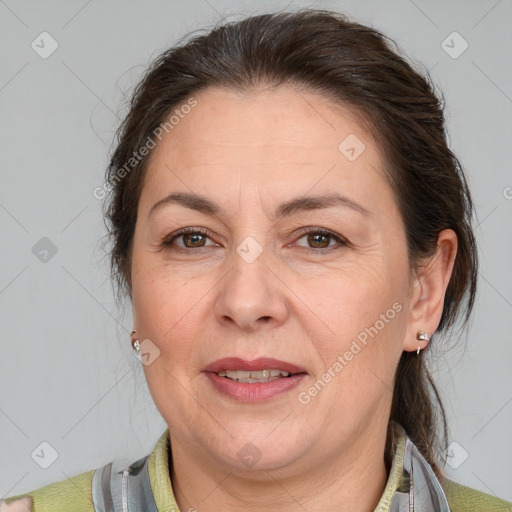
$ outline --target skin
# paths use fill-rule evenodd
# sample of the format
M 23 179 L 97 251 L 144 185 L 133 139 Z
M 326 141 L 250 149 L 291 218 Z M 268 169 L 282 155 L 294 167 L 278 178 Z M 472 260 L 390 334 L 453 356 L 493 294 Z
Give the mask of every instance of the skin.
M 256 90 L 244 93 L 213 87 L 194 95 L 198 104 L 153 149 L 139 203 L 132 255 L 132 295 L 135 327 L 139 340 L 149 339 L 161 352 L 144 370 L 151 394 L 170 431 L 173 461 L 171 479 L 179 509 L 275 511 L 370 511 L 377 505 L 387 479 L 383 453 L 395 372 L 401 353 L 425 347 L 427 342 L 415 340 L 419 328 L 431 334 L 438 326 L 457 247 L 456 234 L 448 229 L 439 234 L 437 254 L 415 271 L 409 267 L 403 223 L 393 193 L 383 176 L 384 160 L 377 145 L 350 108 L 337 106 L 318 94 L 283 86 L 275 90 Z M 269 356 L 303 366 L 309 374 L 297 388 L 260 403 L 242 403 L 220 394 L 201 371 L 210 362 L 229 355 L 247 359 Z M 402 308 L 307 405 L 298 401 L 298 394 L 308 390 L 350 347 L 354 339 L 397 302 Z M 368 211 L 367 216 L 345 205 L 301 211 L 277 220 L 271 216 L 280 204 L 298 196 L 335 193 L 346 196 Z M 171 192 L 195 193 L 206 197 L 220 206 L 222 212 L 213 216 L 172 202 L 149 214 L 151 207 Z M 365 143 L 365 150 L 351 162 L 337 148 L 350 133 Z M 248 235 L 258 242 L 263 252 L 249 264 L 235 250 Z M 262 457 L 250 468 L 237 457 L 237 452 L 249 442 L 256 447 Z M 316 239 L 301 232 L 306 227 L 327 229 L 349 242 L 344 246 L 331 237 Z M 210 234 L 206 237 L 171 237 L 183 227 L 205 228 Z

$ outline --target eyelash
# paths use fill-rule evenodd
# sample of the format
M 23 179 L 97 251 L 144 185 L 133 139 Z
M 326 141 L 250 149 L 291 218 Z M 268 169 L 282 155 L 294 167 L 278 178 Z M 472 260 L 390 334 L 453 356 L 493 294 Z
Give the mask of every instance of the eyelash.
M 211 238 L 209 231 L 203 228 L 184 228 L 163 240 L 161 244 L 165 249 L 171 250 L 184 253 L 190 253 L 190 251 L 206 248 L 205 246 L 196 248 L 186 248 L 174 245 L 173 241 L 181 236 L 188 234 L 199 234 Z M 331 231 L 323 228 L 308 228 L 300 232 L 298 240 L 310 234 L 319 234 L 330 237 L 336 241 L 340 246 L 344 247 L 349 245 L 348 241 Z M 315 254 L 326 253 L 328 249 L 333 249 L 329 246 L 324 248 L 308 248 L 304 247 L 304 250 L 308 253 Z

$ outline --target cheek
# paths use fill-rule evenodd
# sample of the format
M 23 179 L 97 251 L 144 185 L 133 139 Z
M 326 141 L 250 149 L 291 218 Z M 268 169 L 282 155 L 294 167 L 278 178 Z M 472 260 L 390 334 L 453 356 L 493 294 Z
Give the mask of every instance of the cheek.
M 336 376 L 336 384 L 331 388 L 333 395 L 346 401 L 347 410 L 358 406 L 358 399 L 367 400 L 369 404 L 388 389 L 392 389 L 395 369 L 402 350 L 402 343 L 407 323 L 405 300 L 406 296 L 407 270 L 380 263 L 335 273 L 328 280 L 324 281 L 324 287 L 315 288 L 314 294 L 320 299 L 315 308 L 322 320 L 329 328 L 329 335 L 324 337 L 315 336 L 315 348 L 324 367 L 321 371 L 329 371 Z
M 151 331 L 162 334 L 165 329 L 171 329 L 178 319 L 185 316 L 192 306 L 194 296 L 199 294 L 199 286 L 192 281 L 185 280 L 180 277 L 182 273 L 161 264 L 154 264 L 158 257 L 154 254 L 142 254 L 134 257 L 133 265 L 132 292 L 135 320 L 140 329 L 144 326 Z M 197 293 L 193 294 L 195 289 Z
M 376 323 L 381 315 L 385 316 L 383 320 L 386 326 L 396 322 L 387 321 L 398 319 L 404 315 L 397 315 L 397 309 L 404 309 L 403 301 L 406 279 L 405 273 L 393 272 L 393 269 L 379 263 L 379 265 L 350 266 L 324 277 L 318 281 L 310 295 L 314 302 L 315 308 L 325 320 L 334 335 L 344 338 L 348 335 L 355 336 Z M 304 286 L 309 286 L 306 279 Z M 393 309 L 395 303 L 400 304 Z M 382 322 L 378 322 L 380 328 Z
M 329 289 L 325 291 L 322 318 L 333 332 L 327 337 L 315 337 L 315 348 L 322 362 L 320 370 L 311 384 L 323 389 L 317 406 L 327 411 L 324 413 L 333 418 L 332 424 L 341 425 L 340 418 L 353 417 L 355 421 L 365 422 L 371 414 L 391 399 L 396 368 L 402 349 L 401 347 L 406 325 L 406 308 L 401 299 L 400 287 L 387 279 L 378 279 L 376 274 L 371 286 L 361 280 L 341 280 L 331 283 Z M 325 386 L 316 384 L 319 380 L 332 383 Z M 350 420 L 344 428 L 349 428 Z
M 132 300 L 135 327 L 140 335 L 151 340 L 159 348 L 161 356 L 160 361 L 165 368 L 158 369 L 152 365 L 145 368 L 147 377 L 151 379 L 156 372 L 170 371 L 180 379 L 186 379 L 198 369 L 198 356 L 205 347 L 205 316 L 212 308 L 207 306 L 209 298 L 207 291 L 211 289 L 214 283 L 213 276 L 200 275 L 190 279 L 184 279 L 183 274 L 165 266 L 149 266 L 150 261 L 146 261 L 146 267 L 139 259 L 139 265 L 133 279 Z M 165 373 L 160 376 L 165 380 Z

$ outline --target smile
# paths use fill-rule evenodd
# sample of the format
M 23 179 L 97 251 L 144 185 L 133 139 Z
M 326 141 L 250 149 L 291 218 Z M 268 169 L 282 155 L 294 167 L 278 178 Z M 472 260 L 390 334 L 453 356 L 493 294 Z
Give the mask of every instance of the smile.
M 276 369 L 267 369 L 258 371 L 236 370 L 227 370 L 218 372 L 217 375 L 237 382 L 250 383 L 262 383 L 284 378 L 288 378 L 291 374 L 285 371 Z

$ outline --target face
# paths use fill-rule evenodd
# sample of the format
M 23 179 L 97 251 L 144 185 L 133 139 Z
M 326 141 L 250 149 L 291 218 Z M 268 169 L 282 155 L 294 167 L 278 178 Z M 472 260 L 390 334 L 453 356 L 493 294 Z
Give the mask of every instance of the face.
M 283 86 L 277 90 L 241 93 L 213 87 L 193 96 L 198 103 L 162 138 L 152 153 L 139 203 L 132 255 L 132 292 L 135 327 L 149 354 L 144 369 L 153 400 L 169 427 L 173 444 L 201 453 L 208 460 L 240 471 L 281 470 L 310 466 L 340 455 L 348 457 L 367 449 L 368 439 L 385 435 L 391 402 L 394 376 L 407 329 L 411 281 L 403 223 L 392 192 L 384 178 L 384 160 L 370 134 L 364 130 L 351 109 L 339 107 L 320 95 Z

